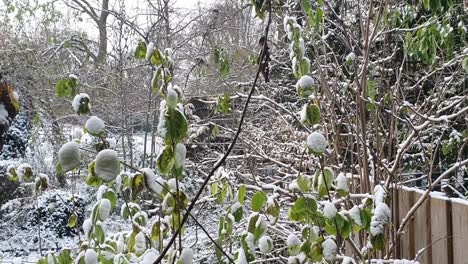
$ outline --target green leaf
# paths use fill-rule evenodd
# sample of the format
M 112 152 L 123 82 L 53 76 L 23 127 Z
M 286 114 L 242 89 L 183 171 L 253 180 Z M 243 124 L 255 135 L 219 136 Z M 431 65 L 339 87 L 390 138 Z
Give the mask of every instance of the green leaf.
M 186 136 L 188 129 L 188 123 L 185 117 L 182 112 L 178 109 L 168 109 L 166 117 L 167 130 L 164 143 L 167 145 L 174 145 L 180 142 Z
M 301 174 L 299 174 L 297 181 L 297 183 L 301 192 L 308 193 L 310 189 L 311 181 L 308 177 L 305 177 Z
M 379 234 L 376 236 L 372 236 L 371 239 L 372 248 L 374 249 L 381 250 L 383 251 L 385 248 L 385 238 L 384 234 Z
M 157 160 L 157 166 L 160 173 L 164 175 L 168 175 L 173 167 L 175 162 L 175 155 L 173 150 L 172 145 L 167 145 L 169 146 L 166 146 L 158 157 Z
M 139 41 L 136 49 L 134 53 L 134 57 L 137 59 L 145 59 L 147 47 L 145 41 Z
M 163 58 L 160 51 L 158 50 L 160 49 L 155 48 L 151 58 L 151 62 L 156 65 L 160 65 L 163 64 Z
M 215 124 L 212 130 L 212 136 L 216 138 L 219 134 L 219 128 L 217 124 Z
M 76 92 L 77 80 L 73 78 L 64 78 L 66 79 L 61 79 L 56 82 L 56 84 L 55 88 L 57 96 L 61 97 L 62 98 L 70 98 L 72 99 L 76 94 Z
M 370 210 L 366 208 L 360 210 L 360 216 L 362 224 L 362 227 L 367 230 L 369 230 L 370 226 L 371 220 L 372 215 Z
M 216 203 L 221 204 L 224 200 L 226 198 L 228 185 L 227 183 L 223 183 L 222 189 L 221 192 L 218 193 L 217 198 L 215 201 Z
M 237 199 L 241 205 L 244 204 L 245 196 L 246 192 L 246 188 L 245 184 L 241 184 L 239 187 L 239 189 L 237 195 Z
M 289 216 L 290 220 L 304 222 L 308 223 L 312 223 L 313 219 L 317 216 L 317 204 L 315 200 L 311 198 L 299 197 L 289 211 Z
M 230 109 L 230 96 L 226 94 L 224 97 L 218 96 L 217 105 L 215 111 L 215 113 L 221 112 L 224 113 L 228 113 Z
M 103 194 L 103 198 L 104 198 L 108 199 L 111 203 L 111 208 L 114 209 L 116 205 L 116 202 L 117 198 L 116 194 L 112 189 L 108 189 L 108 191 L 107 191 Z
M 96 187 L 102 185 L 102 179 L 97 176 L 95 172 L 95 160 L 88 165 L 88 176 L 86 179 L 86 183 L 89 187 L 90 186 Z
M 237 222 L 238 222 L 242 219 L 243 215 L 243 206 L 241 205 L 237 207 L 235 211 L 232 211 L 232 207 L 231 206 L 231 211 L 230 209 L 232 215 L 234 216 L 234 220 Z M 237 202 L 236 204 L 238 204 Z
M 267 199 L 267 198 L 266 194 L 262 191 L 259 191 L 255 193 L 252 198 L 252 206 L 251 204 L 252 209 L 254 212 L 258 212 L 261 210 Z
M 315 242 L 313 242 L 311 247 L 310 256 L 311 260 L 314 262 L 321 262 L 323 258 L 323 257 L 322 249 L 319 243 Z
M 256 224 L 259 218 L 259 214 L 257 213 L 252 213 L 249 218 L 248 227 L 247 231 L 253 234 L 254 233 L 256 228 Z
M 278 221 L 280 213 L 280 206 L 277 200 L 273 198 L 272 202 L 270 201 L 267 203 L 266 214 L 272 224 L 276 224 L 277 220 Z M 272 199 L 271 197 L 270 199 Z
M 217 257 L 218 263 L 224 263 L 222 262 L 221 261 L 223 257 L 223 253 L 222 252 L 219 248 L 220 248 L 222 248 L 222 240 L 219 236 L 215 241 L 216 244 L 216 245 L 215 245 L 214 245 L 216 257 Z M 219 245 L 218 246 L 215 246 L 217 245 Z M 220 247 L 218 248 L 218 247 L 219 246 Z
M 132 195 L 135 199 L 137 195 L 138 194 L 143 191 L 143 190 L 145 186 L 145 179 L 144 174 L 139 173 L 135 175 L 134 175 L 132 179 L 131 184 Z
M 263 8 L 264 0 L 251 0 L 251 2 L 255 10 L 257 16 L 262 20 L 264 20 L 264 13 Z
M 57 259 L 58 260 L 58 264 L 68 264 L 73 263 L 73 258 L 71 256 L 71 250 L 69 249 L 64 249 L 59 255 Z
M 321 115 L 320 108 L 315 104 L 311 104 L 313 105 L 308 105 L 306 108 L 306 117 L 304 121 L 304 124 L 310 126 L 312 126 L 319 123 L 320 121 Z
M 67 226 L 70 228 L 74 228 L 76 225 L 77 220 L 77 216 L 75 212 L 74 212 L 70 215 Z

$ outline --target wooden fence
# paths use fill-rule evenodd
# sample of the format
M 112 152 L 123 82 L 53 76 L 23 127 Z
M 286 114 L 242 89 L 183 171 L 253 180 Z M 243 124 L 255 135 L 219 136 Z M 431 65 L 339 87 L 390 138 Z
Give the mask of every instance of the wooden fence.
M 418 261 L 423 264 L 468 264 L 468 203 L 466 200 L 443 197 L 434 192 L 418 209 L 406 227 L 406 231 L 396 243 L 396 258 L 414 259 L 419 251 L 425 249 L 420 254 Z M 395 227 L 398 227 L 401 221 L 406 215 L 409 210 L 422 195 L 422 191 L 408 188 L 394 190 L 393 209 L 393 223 Z

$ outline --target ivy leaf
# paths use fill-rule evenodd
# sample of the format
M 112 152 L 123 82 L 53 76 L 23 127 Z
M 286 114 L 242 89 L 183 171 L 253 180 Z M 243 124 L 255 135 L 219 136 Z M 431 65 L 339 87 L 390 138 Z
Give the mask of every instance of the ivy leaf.
M 132 196 L 134 197 L 142 191 L 144 191 L 143 190 L 145 186 L 145 178 L 143 174 L 140 173 L 133 176 L 131 183 Z
M 151 62 L 156 65 L 160 65 L 163 64 L 163 58 L 160 51 L 158 50 L 160 49 L 155 48 L 151 58 Z
M 379 234 L 376 236 L 372 236 L 371 238 L 371 242 L 373 249 L 382 250 L 386 249 L 385 248 L 385 238 L 384 234 Z
M 266 194 L 262 191 L 257 191 L 252 198 L 252 206 L 251 204 L 252 209 L 254 212 L 258 212 L 261 210 L 267 199 Z
M 313 105 L 307 105 L 305 111 L 306 109 L 306 113 L 305 119 L 303 122 L 305 125 L 312 126 L 319 123 L 320 121 L 321 115 L 320 108 L 315 104 L 311 104 Z
M 311 260 L 314 262 L 321 262 L 323 258 L 323 257 L 322 249 L 319 243 L 315 242 L 313 242 L 311 247 L 310 256 Z

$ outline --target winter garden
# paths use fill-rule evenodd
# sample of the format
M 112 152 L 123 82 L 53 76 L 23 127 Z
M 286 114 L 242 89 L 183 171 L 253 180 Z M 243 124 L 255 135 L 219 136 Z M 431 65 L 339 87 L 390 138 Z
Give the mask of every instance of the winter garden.
M 294 264 L 317 263 L 414 263 L 466 263 L 468 235 L 468 2 L 451 0 L 376 1 L 370 0 L 131 0 L 1 0 L 0 13 L 0 263 L 106 264 L 111 263 L 224 263 L 283 263 Z

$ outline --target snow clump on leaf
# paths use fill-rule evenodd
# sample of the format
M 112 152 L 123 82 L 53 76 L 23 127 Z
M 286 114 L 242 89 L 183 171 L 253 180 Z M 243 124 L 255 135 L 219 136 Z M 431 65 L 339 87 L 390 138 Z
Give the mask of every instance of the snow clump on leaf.
M 120 172 L 120 163 L 117 152 L 113 150 L 106 149 L 99 152 L 96 157 L 95 164 L 95 171 L 96 175 L 106 182 L 113 181 L 111 180 L 115 179 Z
M 273 240 L 268 236 L 262 236 L 259 240 L 259 248 L 262 253 L 268 253 L 272 251 L 273 247 Z
M 176 107 L 178 100 L 178 96 L 177 92 L 173 89 L 172 88 L 168 88 L 167 91 L 166 104 L 169 109 L 174 109 Z
M 186 157 L 186 148 L 184 144 L 182 143 L 178 143 L 175 148 L 175 164 L 176 168 L 180 168 L 184 166 Z
M 325 218 L 329 219 L 333 219 L 335 216 L 337 212 L 337 210 L 334 204 L 328 201 L 325 201 L 324 204 L 323 213 L 325 217 Z
M 315 153 L 320 154 L 324 152 L 328 144 L 326 139 L 321 133 L 317 132 L 312 132 L 307 138 L 307 146 Z
M 109 199 L 104 198 L 99 201 L 99 215 L 100 220 L 104 221 L 105 220 L 109 217 L 111 209 L 111 203 Z
M 299 254 L 301 243 L 301 242 L 297 236 L 294 234 L 292 233 L 288 236 L 287 241 L 287 246 L 289 254 L 293 256 Z
M 85 255 L 85 263 L 88 264 L 97 264 L 98 262 L 98 254 L 92 249 L 87 249 Z
M 312 89 L 315 84 L 313 78 L 307 75 L 304 75 L 297 81 L 296 86 L 296 90 L 298 94 L 303 94 L 304 92 L 304 91 Z
M 154 51 L 154 44 L 155 43 L 151 42 L 149 44 L 148 42 L 145 58 L 145 60 L 149 61 L 151 58 Z
M 326 261 L 332 261 L 335 259 L 337 252 L 337 246 L 335 242 L 332 238 L 327 238 L 322 244 L 323 252 L 323 256 Z
M 192 264 L 193 262 L 193 253 L 192 249 L 186 248 L 184 248 L 177 263 L 178 264 Z
M 88 132 L 92 135 L 94 136 L 98 136 L 102 133 L 104 132 L 105 126 L 104 122 L 98 117 L 96 116 L 91 116 L 86 122 L 85 127 Z
M 158 194 L 161 194 L 163 190 L 163 187 L 165 183 L 165 180 L 161 177 L 156 177 L 156 176 L 152 169 L 146 168 L 140 170 L 144 173 L 144 174 L 146 186 L 152 191 Z
M 59 149 L 58 155 L 59 161 L 63 171 L 67 172 L 76 168 L 79 167 L 81 160 L 81 155 L 79 149 L 79 145 L 75 142 L 70 142 L 65 144 Z
M 72 106 L 75 112 L 79 114 L 89 114 L 89 111 L 91 107 L 90 103 L 90 98 L 88 94 L 84 93 L 80 93 L 75 96 L 72 103 Z

